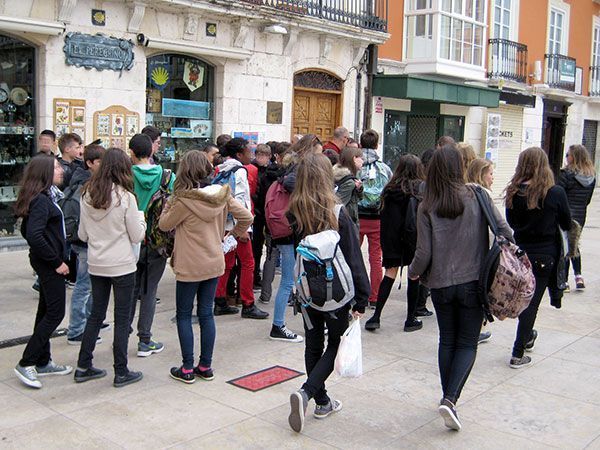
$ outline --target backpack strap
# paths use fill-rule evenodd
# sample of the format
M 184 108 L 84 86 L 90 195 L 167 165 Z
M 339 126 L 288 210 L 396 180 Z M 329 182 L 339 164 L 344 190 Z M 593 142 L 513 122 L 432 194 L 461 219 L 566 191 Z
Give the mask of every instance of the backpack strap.
M 168 191 L 172 176 L 172 171 L 169 169 L 163 169 L 161 178 L 161 182 L 160 184 L 161 188 L 167 191 Z
M 484 194 L 483 189 L 477 185 L 473 189 L 478 202 L 490 229 L 494 236 L 498 239 L 498 226 L 492 211 L 486 194 Z

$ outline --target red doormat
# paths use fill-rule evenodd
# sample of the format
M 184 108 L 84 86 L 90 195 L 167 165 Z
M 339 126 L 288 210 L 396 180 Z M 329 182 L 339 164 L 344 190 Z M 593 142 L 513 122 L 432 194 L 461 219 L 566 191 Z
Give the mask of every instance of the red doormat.
M 226 382 L 230 384 L 254 392 L 256 392 L 284 382 L 302 375 L 304 374 L 298 371 L 280 366 L 273 366 Z

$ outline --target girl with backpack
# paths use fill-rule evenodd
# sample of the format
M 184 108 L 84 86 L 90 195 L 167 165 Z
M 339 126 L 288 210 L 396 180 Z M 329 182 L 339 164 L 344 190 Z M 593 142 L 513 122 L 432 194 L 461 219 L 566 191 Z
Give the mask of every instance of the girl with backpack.
M 362 197 L 362 182 L 357 177 L 358 172 L 360 171 L 363 165 L 363 153 L 361 149 L 352 147 L 346 147 L 341 152 L 339 158 L 339 162 L 333 166 L 333 172 L 337 195 L 341 202 L 345 207 L 353 222 L 358 226 L 359 222 L 358 211 L 358 204 Z
M 582 145 L 571 145 L 566 155 L 567 163 L 566 167 L 561 170 L 557 184 L 563 187 L 566 192 L 569 205 L 573 219 L 583 228 L 585 224 L 587 212 L 587 207 L 591 200 L 596 183 L 594 166 L 587 149 Z M 576 289 L 580 290 L 585 288 L 584 280 L 581 274 L 581 257 L 577 256 L 566 260 L 565 275 L 565 282 L 568 281 L 568 277 L 570 262 L 572 262 L 575 276 Z
M 461 426 L 455 406 L 476 359 L 477 342 L 484 314 L 478 293 L 478 281 L 482 265 L 488 250 L 488 227 L 486 219 L 473 190 L 466 186 L 462 158 L 454 145 L 446 145 L 435 152 L 428 166 L 423 200 L 418 209 L 417 218 L 417 245 L 414 258 L 408 269 L 408 279 L 419 280 L 430 289 L 440 332 L 438 358 L 443 397 L 438 410 L 447 427 L 459 431 Z M 512 240 L 512 232 L 489 197 L 487 197 L 501 235 Z
M 339 205 L 333 187 L 333 173 L 331 164 L 326 156 L 319 154 L 307 154 L 299 161 L 294 191 L 291 195 L 288 214 L 296 243 L 309 236 L 328 230 L 335 230 L 339 235 L 339 248 L 351 272 L 354 286 L 354 306 L 350 301 L 329 312 L 319 311 L 309 303 L 305 308 L 306 318 L 303 313 L 305 333 L 305 361 L 308 378 L 300 390 L 292 394 L 290 398 L 291 410 L 288 421 L 294 431 L 301 432 L 304 425 L 306 410 L 310 399 L 314 399 L 316 403 L 314 414 L 315 418 L 322 419 L 342 408 L 342 403 L 329 397 L 325 388 L 325 382 L 333 370 L 335 359 L 342 335 L 348 326 L 348 313 L 352 308 L 352 315 L 356 318 L 363 316 L 369 293 L 369 282 L 359 245 L 356 227 L 345 209 Z M 328 329 L 327 347 L 324 352 L 325 325 Z
M 29 339 L 21 359 L 14 369 L 16 376 L 27 386 L 40 389 L 42 385 L 37 376 L 69 374 L 74 369 L 69 366 L 57 365 L 51 360 L 50 345 L 50 338 L 65 316 L 65 276 L 70 272 L 66 262 L 66 246 L 63 216 L 57 202 L 62 195 L 56 186 L 62 183 L 63 170 L 59 162 L 51 156 L 41 154 L 31 159 L 25 170 L 15 207 L 16 217 L 22 217 L 21 232 L 30 247 L 29 256 L 31 266 L 38 275 L 40 284 L 38 306 L 33 333 Z
M 196 376 L 211 381 L 214 377 L 211 365 L 216 333 L 213 312 L 214 299 L 219 278 L 225 271 L 225 261 L 222 246 L 222 238 L 229 213 L 236 222 L 230 234 L 236 237 L 244 236 L 253 219 L 250 211 L 232 197 L 229 185 L 212 185 L 209 178 L 213 169 L 204 152 L 193 150 L 185 153 L 180 163 L 174 187 L 174 193 L 166 205 L 159 220 L 159 228 L 164 231 L 176 229 L 173 257 L 170 262 L 176 277 L 176 320 L 183 362 L 183 366 L 170 368 L 170 377 L 189 384 L 194 382 Z M 194 367 L 194 336 L 191 319 L 195 301 L 197 301 L 198 315 L 201 333 L 200 346 L 200 357 L 198 365 Z
M 399 269 L 410 264 L 414 256 L 416 245 L 416 219 L 417 205 L 421 198 L 419 187 L 424 179 L 423 167 L 418 157 L 411 154 L 400 156 L 398 165 L 391 180 L 384 189 L 382 194 L 380 215 L 381 225 L 381 243 L 385 273 L 379 289 L 375 312 L 365 325 L 366 330 L 373 331 L 380 328 L 380 319 L 383 308 L 388 299 Z M 420 290 L 424 289 L 418 281 L 408 279 L 407 292 L 407 316 L 404 326 L 404 332 L 419 331 L 422 327 L 422 322 L 416 319 L 417 304 L 421 295 Z
M 540 303 L 546 288 L 551 288 L 551 303 L 556 307 L 562 294 L 557 285 L 557 265 L 562 246 L 559 227 L 567 231 L 571 228 L 571 214 L 566 193 L 562 187 L 554 184 L 554 176 L 550 167 L 546 153 L 539 147 L 532 147 L 525 150 L 520 154 L 515 173 L 506 189 L 506 218 L 513 230 L 517 245 L 526 252 L 531 262 L 536 282 L 535 292 L 529 306 L 519 315 L 517 332 L 510 361 L 510 367 L 516 369 L 528 366 L 532 361 L 524 352 L 533 350 L 538 333 L 533 328 Z
M 127 354 L 130 324 L 129 317 L 132 306 L 139 244 L 145 236 L 146 224 L 143 211 L 139 211 L 134 189 L 131 161 L 124 151 L 118 148 L 110 148 L 105 152 L 100 167 L 84 187 L 82 193 L 79 238 L 88 244 L 88 270 L 91 282 L 93 302 L 91 314 L 86 324 L 74 378 L 78 383 L 104 377 L 108 372 L 92 366 L 93 354 L 100 329 L 105 318 L 112 288 L 114 300 L 114 333 L 113 348 L 115 376 L 113 385 L 118 388 L 142 380 L 142 372 L 129 371 Z

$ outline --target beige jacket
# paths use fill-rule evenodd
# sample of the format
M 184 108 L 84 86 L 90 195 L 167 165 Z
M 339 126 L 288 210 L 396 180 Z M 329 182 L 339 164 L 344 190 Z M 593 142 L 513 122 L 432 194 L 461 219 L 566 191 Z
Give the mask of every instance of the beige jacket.
M 96 276 L 115 277 L 132 273 L 136 271 L 137 255 L 132 246 L 141 242 L 145 238 L 146 226 L 143 212 L 138 211 L 136 196 L 118 186 L 113 186 L 111 206 L 107 209 L 94 209 L 90 203 L 89 196 L 86 192 L 81 201 L 81 211 L 78 235 L 81 240 L 88 243 L 88 259 L 89 273 Z
M 236 222 L 235 226 L 231 232 L 235 237 L 242 236 L 254 220 L 252 214 L 231 196 L 229 186 L 212 185 L 199 189 L 177 192 L 172 196 L 159 221 L 159 227 L 165 231 L 175 229 L 175 237 L 174 250 L 171 262 L 177 281 L 189 282 L 202 281 L 221 276 L 225 269 L 225 264 L 222 243 L 228 212 L 232 215 Z

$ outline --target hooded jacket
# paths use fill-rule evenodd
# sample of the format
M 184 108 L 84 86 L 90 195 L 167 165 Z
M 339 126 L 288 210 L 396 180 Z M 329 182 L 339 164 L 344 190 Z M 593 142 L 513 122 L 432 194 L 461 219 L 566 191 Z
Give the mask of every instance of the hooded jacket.
M 163 174 L 163 169 L 160 165 L 141 164 L 132 166 L 132 170 L 134 178 L 134 189 L 138 202 L 139 211 L 146 211 L 148 207 L 150 200 L 154 194 L 160 187 Z M 172 191 L 175 178 L 174 173 L 171 177 L 169 185 L 169 190 Z
M 250 191 L 247 169 L 237 169 L 234 174 L 235 178 L 235 191 L 233 194 L 234 198 L 244 207 L 249 211 L 252 211 Z M 217 167 L 219 173 L 222 173 L 233 170 L 237 167 L 244 167 L 241 162 L 233 158 L 229 158 Z M 227 220 L 225 231 L 231 231 L 235 226 L 233 221 Z
M 372 170 L 378 170 L 387 176 L 387 181 L 391 180 L 393 173 L 389 166 L 381 161 L 377 152 L 375 149 L 363 149 L 363 165 L 360 172 L 359 177 L 363 184 L 368 180 L 372 178 Z M 379 219 L 379 210 L 366 209 L 359 204 L 358 209 L 360 218 L 371 219 Z M 383 185 L 382 187 L 382 193 L 383 191 Z
M 81 191 L 83 186 L 91 177 L 91 172 L 81 167 L 77 167 L 71 178 L 70 184 L 64 191 L 65 198 L 71 198 L 75 200 L 80 204 L 81 198 Z M 61 203 L 62 210 L 66 220 L 69 216 L 69 214 L 76 214 L 80 216 L 80 206 L 76 209 L 70 208 Z M 71 243 L 82 247 L 87 248 L 87 244 L 84 242 L 79 240 Z
M 229 185 L 210 185 L 203 188 L 176 192 L 169 200 L 169 207 L 164 210 L 159 221 L 159 227 L 164 231 L 176 229 L 175 237 L 174 250 L 171 262 L 177 281 L 188 282 L 202 281 L 221 276 L 225 270 L 225 263 L 222 244 L 228 212 L 237 220 L 235 226 L 230 233 L 236 237 L 242 236 L 253 221 L 252 213 L 231 196 Z
M 586 219 L 587 207 L 591 200 L 596 182 L 594 175 L 587 175 L 579 174 L 568 169 L 562 169 L 557 184 L 561 186 L 565 189 L 572 217 L 576 221 L 583 227 L 585 224 Z
M 106 209 L 95 209 L 92 205 L 88 193 L 84 194 L 81 201 L 81 214 L 78 234 L 81 240 L 88 243 L 88 270 L 91 275 L 107 277 L 116 277 L 136 272 L 137 257 L 132 246 L 139 243 L 145 238 L 146 224 L 143 212 L 138 210 L 138 206 L 135 195 L 118 186 L 113 185 L 111 205 Z
M 395 188 L 387 187 L 382 194 L 382 206 L 380 212 L 380 237 L 383 260 L 398 260 L 401 266 L 409 265 L 414 256 L 416 245 L 416 241 L 409 245 L 403 240 L 401 235 L 406 219 L 406 215 L 411 195 L 406 193 L 399 188 Z
M 358 204 L 362 196 L 362 187 L 357 188 L 355 182 L 356 178 L 349 169 L 338 164 L 335 164 L 333 168 L 334 181 L 337 188 L 336 193 L 342 204 L 345 206 L 348 213 L 353 222 L 358 225 L 359 221 L 358 210 Z

